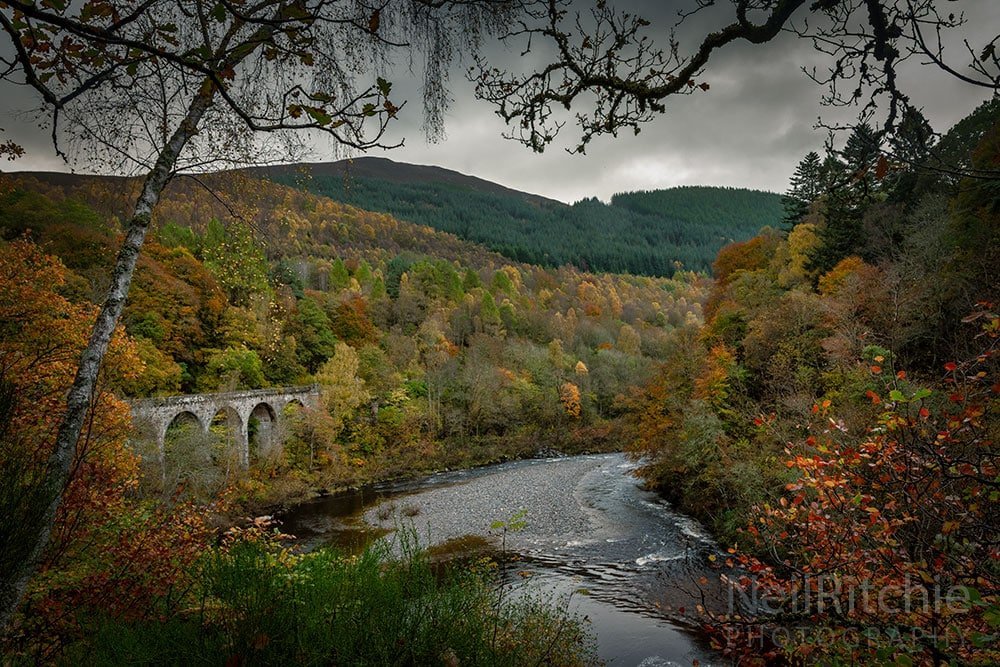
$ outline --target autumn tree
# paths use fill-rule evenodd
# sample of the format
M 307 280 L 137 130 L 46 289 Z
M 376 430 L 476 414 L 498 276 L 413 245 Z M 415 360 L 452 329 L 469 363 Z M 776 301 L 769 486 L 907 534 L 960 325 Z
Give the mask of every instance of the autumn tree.
M 371 319 L 369 312 L 369 305 L 365 298 L 359 295 L 352 295 L 339 303 L 336 308 L 332 324 L 333 334 L 358 348 L 377 339 L 378 333 Z
M 335 436 L 339 434 L 345 424 L 353 417 L 355 410 L 370 399 L 371 395 L 365 385 L 365 381 L 358 374 L 360 362 L 358 354 L 351 346 L 345 343 L 337 343 L 334 354 L 319 370 L 316 375 L 316 380 L 320 387 L 322 404 L 333 420 Z
M 723 620 L 732 630 L 750 624 L 796 626 L 800 632 L 782 648 L 787 658 L 829 663 L 849 660 L 872 664 L 995 664 L 999 657 L 994 637 L 1000 618 L 1000 579 L 997 575 L 997 476 L 1000 457 L 995 439 L 996 359 L 1000 322 L 990 303 L 984 303 L 966 319 L 979 330 L 971 334 L 979 352 L 968 360 L 944 363 L 940 388 L 931 389 L 911 381 L 905 372 L 890 373 L 875 365 L 871 370 L 879 389 L 867 391 L 867 398 L 878 412 L 864 433 L 849 433 L 826 400 L 813 408 L 816 420 L 807 437 L 788 446 L 788 466 L 798 474 L 777 503 L 756 506 L 744 537 L 765 555 L 761 560 L 735 550 L 740 567 L 732 584 L 770 599 L 763 613 L 736 614 Z M 748 649 L 737 641 L 729 649 Z
M 621 326 L 619 333 L 617 344 L 618 348 L 626 354 L 635 356 L 641 354 L 641 338 L 638 332 L 630 325 L 626 323 Z
M 579 389 L 576 384 L 569 382 L 565 382 L 560 386 L 559 393 L 560 400 L 563 406 L 564 413 L 571 418 L 576 419 L 581 416 L 581 398 Z
M 425 116 L 432 133 L 440 126 L 448 91 L 443 84 L 453 55 L 474 51 L 482 35 L 509 24 L 509 14 L 516 3 L 395 1 L 376 6 L 320 0 L 298 0 L 161 2 L 92 0 L 81 3 L 11 1 L 0 4 L 0 24 L 11 46 L 1 78 L 33 89 L 50 115 L 50 127 L 56 148 L 142 177 L 104 301 L 79 364 L 43 486 L 51 501 L 49 509 L 31 520 L 27 556 L 3 577 L 13 583 L 14 595 L 5 596 L 0 622 L 5 627 L 46 545 L 71 471 L 80 434 L 93 398 L 100 367 L 123 308 L 153 212 L 167 183 L 181 170 L 203 169 L 213 164 L 288 158 L 302 132 L 327 136 L 334 144 L 363 149 L 382 145 L 385 129 L 402 107 L 390 99 L 391 85 L 377 73 L 394 53 L 426 54 Z M 273 136 L 275 141 L 258 141 L 261 132 Z
M 741 272 L 758 270 L 768 265 L 780 241 L 774 231 L 765 229 L 763 233 L 746 241 L 731 243 L 720 250 L 713 265 L 713 273 L 719 285 L 724 286 Z
M 114 394 L 125 384 L 139 382 L 145 371 L 135 343 L 118 326 L 113 337 L 79 447 L 73 455 L 75 473 L 66 488 L 53 525 L 53 548 L 45 553 L 43 581 L 32 587 L 31 599 L 40 611 L 25 619 L 24 631 L 40 644 L 35 659 L 47 663 L 64 633 L 79 632 L 77 615 L 93 609 L 115 616 L 149 605 L 151 598 L 166 591 L 199 552 L 203 526 L 199 518 L 179 507 L 175 513 L 136 509 L 133 497 L 139 483 L 139 458 L 128 445 L 131 423 L 128 405 Z M 75 277 L 61 262 L 24 239 L 0 244 L 0 507 L 0 567 L 4 573 L 15 571 L 31 553 L 36 522 L 51 503 L 44 482 L 65 395 L 73 379 L 74 361 L 83 347 L 96 310 L 91 304 L 71 302 L 59 292 Z M 11 608 L 22 593 L 15 578 L 0 577 L 0 603 Z M 71 615 L 58 610 L 67 608 L 75 610 Z

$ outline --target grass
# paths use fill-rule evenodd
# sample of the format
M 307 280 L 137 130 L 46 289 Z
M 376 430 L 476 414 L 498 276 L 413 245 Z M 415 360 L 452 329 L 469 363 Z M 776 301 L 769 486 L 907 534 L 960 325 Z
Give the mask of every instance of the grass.
M 392 557 L 393 545 L 378 541 L 357 557 L 345 557 L 327 549 L 300 556 L 248 542 L 211 553 L 197 570 L 197 591 L 187 612 L 156 622 L 97 621 L 91 635 L 70 651 L 70 662 L 97 665 L 259 665 L 282 664 L 327 665 L 578 665 L 594 663 L 592 642 L 581 620 L 538 598 L 505 596 L 495 580 L 495 568 L 485 561 L 443 569 L 432 567 L 426 552 L 417 549 L 411 533 L 400 535 L 402 557 Z

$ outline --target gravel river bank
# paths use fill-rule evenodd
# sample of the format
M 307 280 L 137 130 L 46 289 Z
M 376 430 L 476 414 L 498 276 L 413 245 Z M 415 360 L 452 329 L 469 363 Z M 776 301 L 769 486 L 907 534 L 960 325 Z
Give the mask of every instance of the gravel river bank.
M 307 548 L 328 544 L 348 549 L 390 533 L 401 525 L 412 526 L 422 544 L 435 545 L 499 545 L 501 532 L 491 526 L 523 513 L 523 528 L 505 533 L 506 550 L 518 561 L 514 567 L 525 589 L 546 595 L 589 618 L 597 639 L 599 655 L 610 664 L 643 666 L 713 664 L 713 654 L 679 623 L 671 610 L 694 605 L 700 595 L 697 580 L 706 573 L 705 558 L 716 548 L 697 523 L 677 513 L 654 494 L 643 490 L 632 473 L 635 466 L 620 453 L 510 462 L 470 470 L 441 473 L 416 481 L 373 486 L 360 491 L 324 498 L 299 506 L 284 516 L 284 531 L 296 535 Z

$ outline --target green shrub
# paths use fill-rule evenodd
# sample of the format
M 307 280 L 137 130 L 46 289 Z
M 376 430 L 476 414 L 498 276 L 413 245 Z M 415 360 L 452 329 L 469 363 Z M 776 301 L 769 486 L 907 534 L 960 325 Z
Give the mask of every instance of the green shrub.
M 399 545 L 402 557 L 393 557 L 393 546 L 380 541 L 356 557 L 345 557 L 327 549 L 304 555 L 271 550 L 252 542 L 213 552 L 200 566 L 197 578 L 199 590 L 186 614 L 163 621 L 99 621 L 91 639 L 80 644 L 74 657 L 95 665 L 128 664 L 281 664 L 404 665 L 453 663 L 462 665 L 585 664 L 592 662 L 592 647 L 580 620 L 546 603 L 523 596 L 509 597 L 494 584 L 493 568 L 484 563 L 461 567 L 433 568 L 425 553 L 415 548 L 412 534 L 403 532 Z

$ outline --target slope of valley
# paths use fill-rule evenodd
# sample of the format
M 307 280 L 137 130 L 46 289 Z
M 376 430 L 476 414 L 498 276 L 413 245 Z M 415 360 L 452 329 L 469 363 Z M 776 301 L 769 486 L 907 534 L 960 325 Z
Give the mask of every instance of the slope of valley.
M 582 269 L 668 277 L 678 270 L 708 271 L 717 251 L 728 242 L 747 240 L 765 226 L 779 227 L 783 215 L 780 195 L 745 189 L 700 186 L 616 194 L 608 205 L 592 197 L 570 205 L 442 168 L 394 162 L 384 158 L 364 157 L 332 163 L 302 164 L 250 169 L 248 173 L 330 197 L 369 210 L 389 213 L 397 218 L 429 226 L 481 244 L 510 258 L 544 266 L 570 264 Z
M 409 470 L 461 465 L 529 453 L 541 447 L 592 449 L 620 448 L 615 435 L 626 397 L 635 392 L 681 337 L 690 335 L 700 318 L 707 282 L 694 273 L 679 273 L 672 279 L 582 272 L 571 267 L 548 269 L 515 262 L 453 235 L 345 205 L 320 196 L 231 173 L 173 182 L 159 206 L 122 322 L 143 363 L 142 371 L 119 388 L 131 396 L 286 385 L 317 381 L 336 388 L 335 413 L 303 426 L 290 442 L 288 460 L 274 462 L 275 470 L 294 471 L 297 491 Z M 72 300 L 95 303 L 100 297 L 120 231 L 119 215 L 138 183 L 125 179 L 47 174 L 5 175 L 0 214 L 0 230 L 7 241 L 29 239 L 64 262 L 70 274 L 61 291 Z

